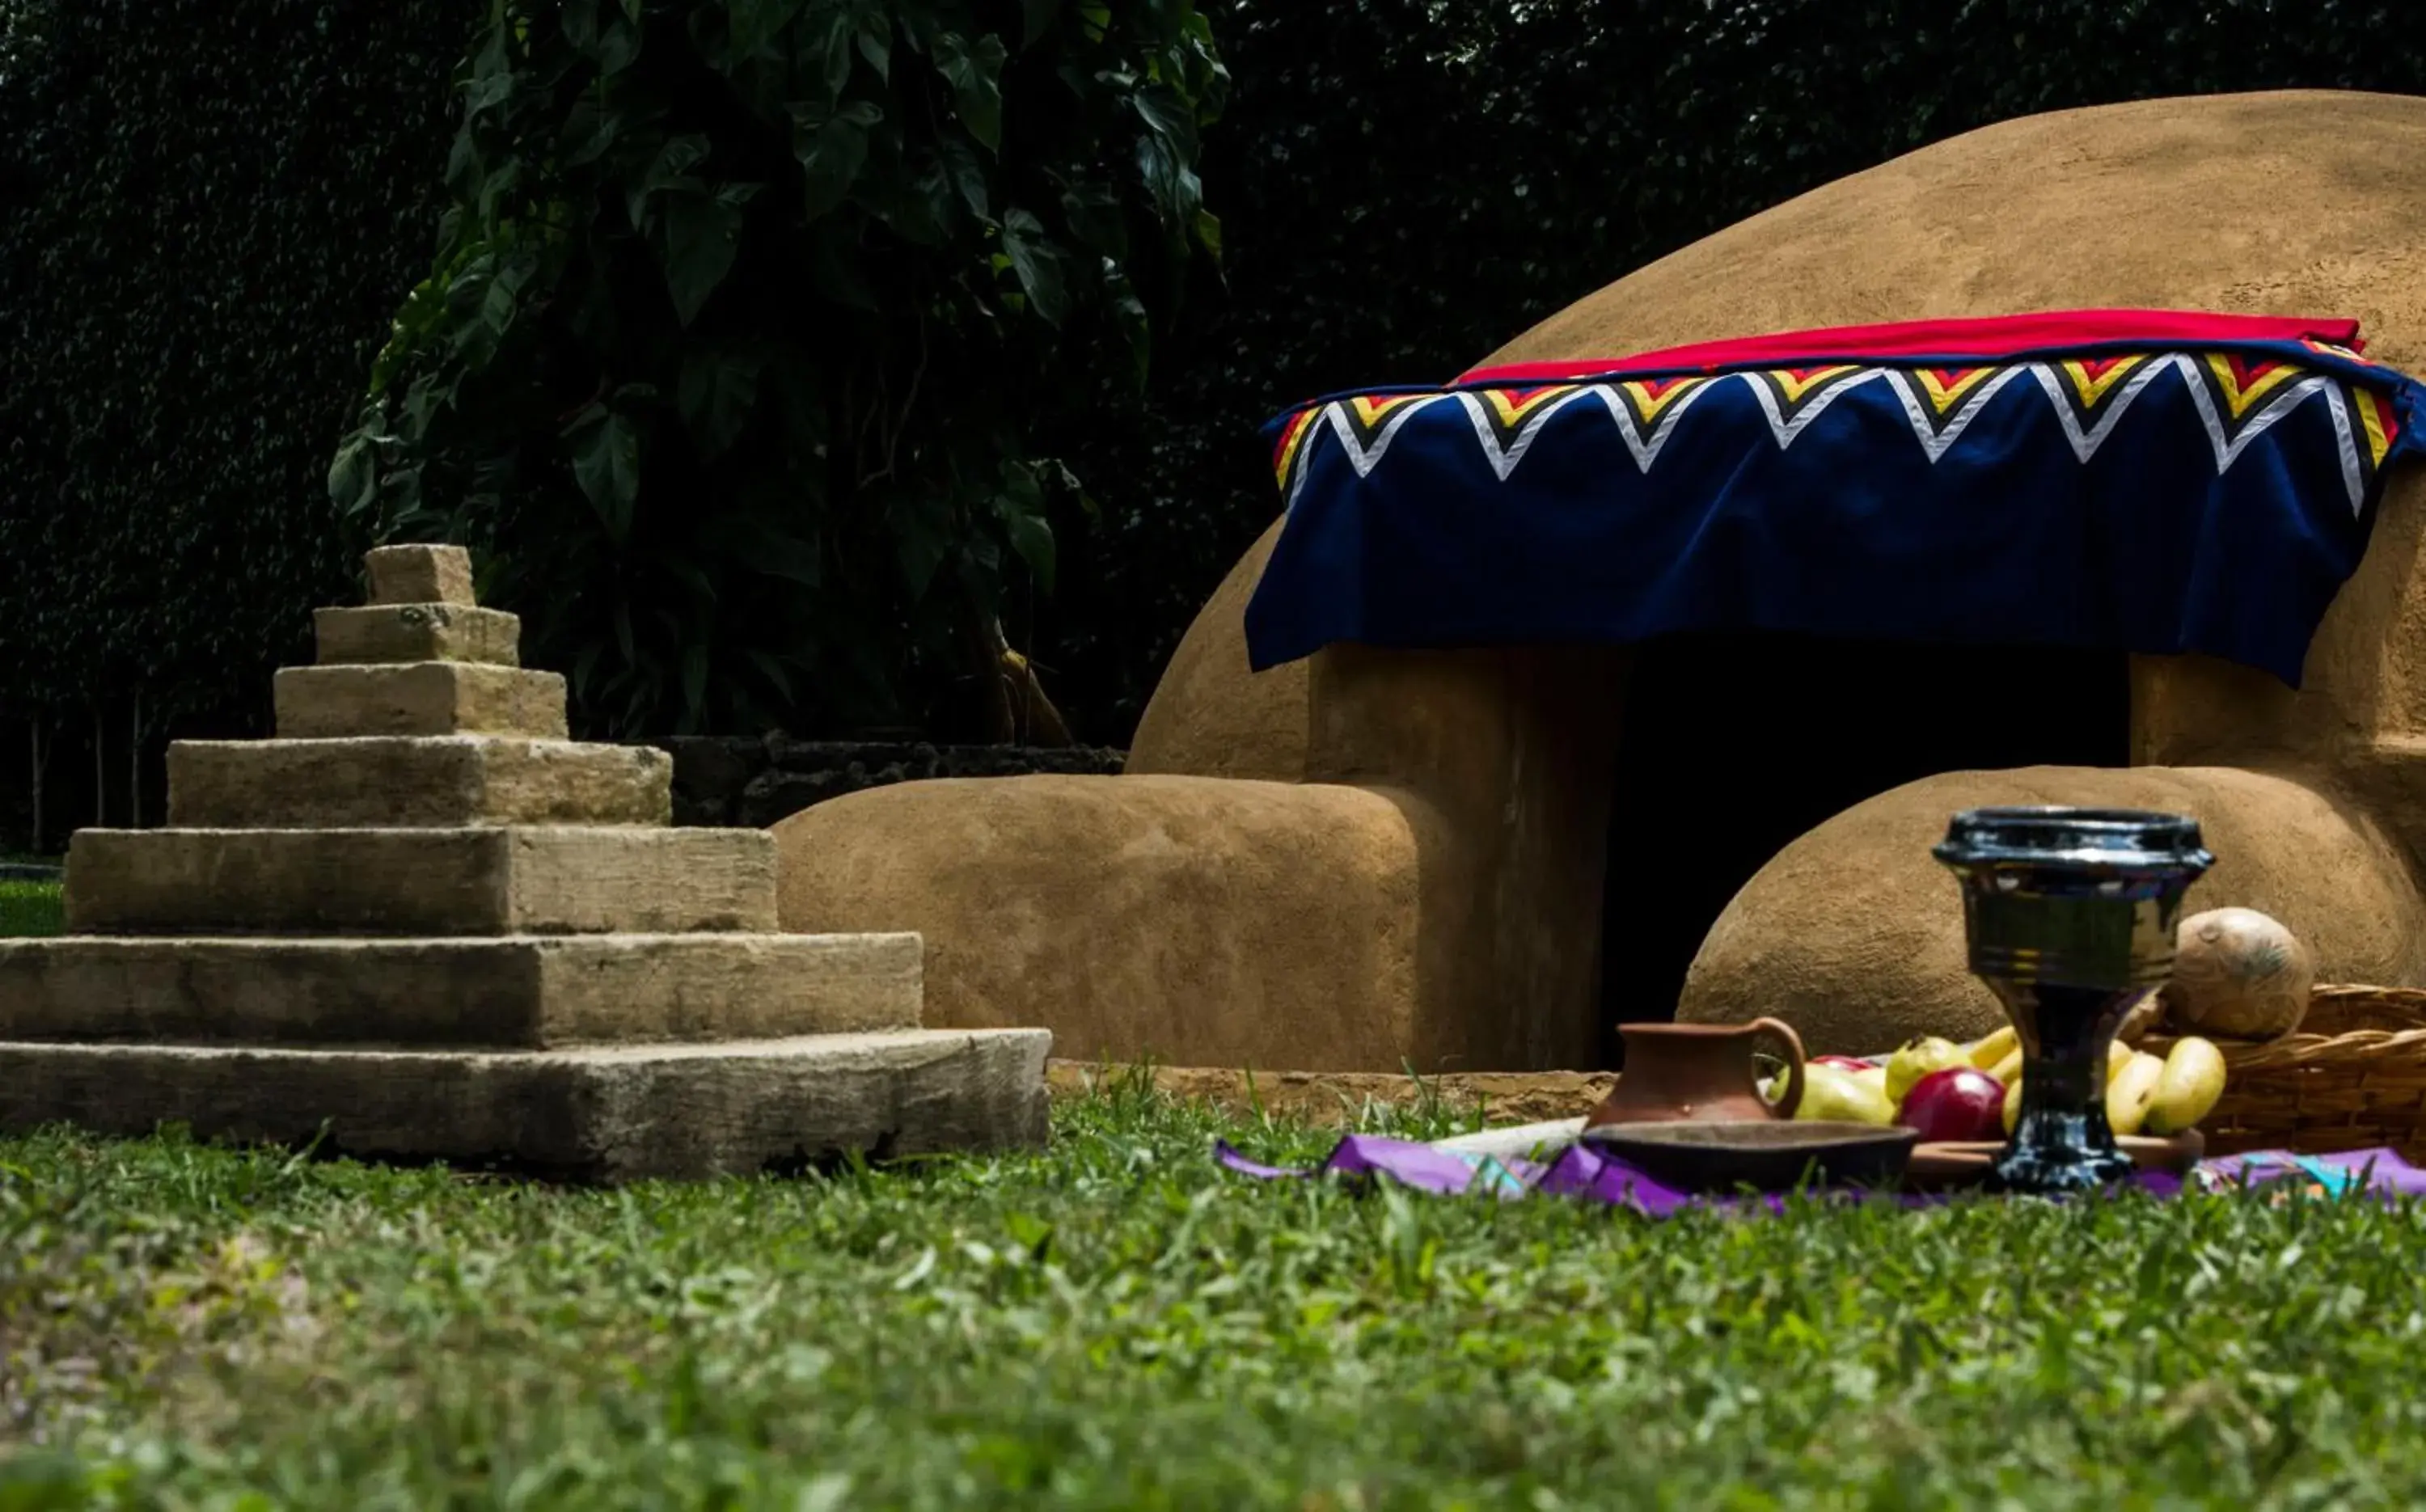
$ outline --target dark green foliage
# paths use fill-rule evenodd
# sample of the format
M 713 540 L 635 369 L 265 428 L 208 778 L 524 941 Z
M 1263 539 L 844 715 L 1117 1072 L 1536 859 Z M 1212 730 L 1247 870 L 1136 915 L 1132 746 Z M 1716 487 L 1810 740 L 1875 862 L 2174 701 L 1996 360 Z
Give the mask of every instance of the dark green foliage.
M 201 1149 L 174 1137 L 116 1144 L 63 1134 L 0 1142 L 0 1506 L 55 1508 L 728 1508 L 737 1512 L 855 1508 L 2335 1508 L 2418 1506 L 2426 1493 L 2415 1276 L 2426 1258 L 2426 1206 L 2208 1198 L 2070 1204 L 1976 1201 L 1933 1212 L 1797 1206 L 1778 1218 L 1690 1215 L 1658 1224 L 1556 1198 L 1509 1204 L 1250 1182 L 1213 1166 L 1217 1133 L 1266 1158 L 1319 1158 L 1327 1135 L 1237 1125 L 1144 1095 L 1064 1104 L 1048 1152 L 882 1171 L 584 1192 Z
M 350 597 L 351 573 L 320 480 L 396 296 L 427 257 L 452 103 L 446 77 L 477 16 L 472 0 L 0 0 L 0 328 L 8 340 L 0 396 L 0 713 L 44 705 L 59 719 L 141 690 L 148 718 L 267 708 L 268 663 L 308 655 L 309 607 Z
M 1215 244 L 1194 172 L 1199 126 L 1218 110 L 1225 83 L 1203 19 L 1186 0 L 1108 6 L 1036 0 L 520 0 L 500 6 L 468 66 L 437 268 L 406 304 L 329 485 L 341 509 L 380 539 L 458 539 L 482 549 L 487 597 L 525 614 L 526 655 L 571 671 L 576 719 L 600 732 L 916 722 L 976 698 L 951 677 L 986 668 L 1007 583 L 1051 590 L 1056 562 L 1047 497 L 1076 498 L 1071 475 L 1030 438 L 1089 404 L 1095 374 L 1145 371 L 1148 305 L 1164 304 L 1192 244 Z

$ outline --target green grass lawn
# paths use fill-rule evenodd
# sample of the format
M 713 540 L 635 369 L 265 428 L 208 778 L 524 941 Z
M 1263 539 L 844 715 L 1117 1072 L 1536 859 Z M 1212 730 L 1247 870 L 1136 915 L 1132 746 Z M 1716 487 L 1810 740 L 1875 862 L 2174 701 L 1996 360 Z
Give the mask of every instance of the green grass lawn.
M 0 1143 L 0 1439 L 2 1507 L 830 1508 L 1045 1504 L 1110 1507 L 2342 1507 L 2426 1502 L 2425 1209 L 2238 1198 L 1791 1213 L 1779 1220 L 1697 1215 L 1661 1224 L 1549 1199 L 1513 1206 L 1242 1182 L 1211 1166 L 1214 1117 L 1132 1091 L 1062 1106 L 1050 1153 L 815 1178 L 575 1191 L 197 1147 L 172 1138 L 122 1144 L 60 1134 Z M 1309 1157 L 1330 1137 L 1301 1129 L 1228 1129 L 1264 1155 Z
M 62 931 L 61 889 L 57 884 L 0 878 L 0 938 L 57 935 Z

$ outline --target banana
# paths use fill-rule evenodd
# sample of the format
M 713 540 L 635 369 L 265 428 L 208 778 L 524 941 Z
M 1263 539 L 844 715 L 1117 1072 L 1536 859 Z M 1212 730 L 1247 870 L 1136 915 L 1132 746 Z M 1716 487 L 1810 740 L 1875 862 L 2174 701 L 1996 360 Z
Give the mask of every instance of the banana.
M 2151 1134 L 2170 1134 L 2192 1129 L 2218 1104 L 2225 1085 L 2225 1066 L 2218 1047 L 2205 1038 L 2188 1036 L 2176 1041 L 2164 1061 L 2161 1074 L 2155 1087 L 2144 1125 Z
M 2166 1062 L 2152 1054 L 2134 1052 L 2110 1082 L 2106 1093 L 2108 1119 L 2112 1132 L 2120 1137 L 2138 1134 L 2146 1118 L 2158 1086 L 2165 1072 Z
M 2021 1102 L 2022 1083 L 2021 1078 L 2017 1075 L 2008 1084 L 2002 1108 L 2002 1124 L 2007 1134 L 2011 1135 L 2015 1129 Z
M 2020 1077 L 2023 1059 L 2021 1050 L 2016 1046 L 2013 1051 L 1992 1068 L 1989 1072 L 1997 1081 L 2009 1087 L 2016 1084 Z
M 2017 1032 L 2009 1024 L 1965 1048 L 1969 1059 L 1976 1070 L 1990 1070 L 2018 1052 Z

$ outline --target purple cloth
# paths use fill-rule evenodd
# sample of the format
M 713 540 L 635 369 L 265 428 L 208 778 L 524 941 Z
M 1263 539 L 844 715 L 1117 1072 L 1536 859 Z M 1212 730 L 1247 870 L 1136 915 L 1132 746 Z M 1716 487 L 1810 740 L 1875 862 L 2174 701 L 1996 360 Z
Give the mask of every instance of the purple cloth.
M 1274 1166 L 1253 1161 L 1224 1141 L 1216 1144 L 1216 1161 L 1230 1170 L 1260 1180 L 1310 1179 L 1327 1174 L 1359 1178 L 1385 1177 L 1404 1186 L 1434 1195 L 1489 1194 L 1508 1200 L 1541 1195 L 1575 1197 L 1658 1217 L 1690 1206 L 1741 1207 L 1746 1198 L 1689 1194 L 1664 1186 L 1641 1171 L 1580 1143 L 1567 1145 L 1549 1163 L 1465 1155 L 1414 1142 L 1360 1134 L 1344 1137 L 1320 1166 L 1310 1169 Z M 2202 1161 L 2191 1180 L 2200 1191 L 2285 1183 L 2321 1196 L 2362 1191 L 2388 1197 L 2426 1195 L 2426 1173 L 2386 1148 L 2315 1156 L 2268 1150 Z M 2159 1198 L 2177 1195 L 2185 1184 L 2174 1176 L 2150 1172 L 2136 1177 L 2133 1186 Z M 1889 1198 L 1910 1208 L 1937 1205 L 1956 1194 L 1903 1193 Z M 1782 1210 L 1784 1198 L 1773 1195 L 1754 1200 L 1771 1212 Z M 1850 1189 L 1827 1194 L 1847 1200 L 1880 1199 Z

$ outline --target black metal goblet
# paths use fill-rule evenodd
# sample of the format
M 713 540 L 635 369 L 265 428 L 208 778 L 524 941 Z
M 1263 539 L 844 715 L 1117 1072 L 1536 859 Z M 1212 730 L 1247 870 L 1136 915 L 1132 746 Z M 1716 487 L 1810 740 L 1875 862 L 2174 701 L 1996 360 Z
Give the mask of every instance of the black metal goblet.
M 1971 969 L 1997 994 L 2015 1028 L 2023 1051 L 2023 1093 L 2014 1134 L 1991 1168 L 1990 1189 L 2030 1194 L 2092 1190 L 2132 1176 L 2134 1164 L 2117 1146 L 2104 1109 L 2110 1047 L 2124 1016 L 2148 991 L 2161 987 L 2171 975 L 2183 893 L 2213 863 L 2194 819 L 2159 813 L 2052 807 L 1980 809 L 1957 815 L 1933 854 L 1961 878 Z

